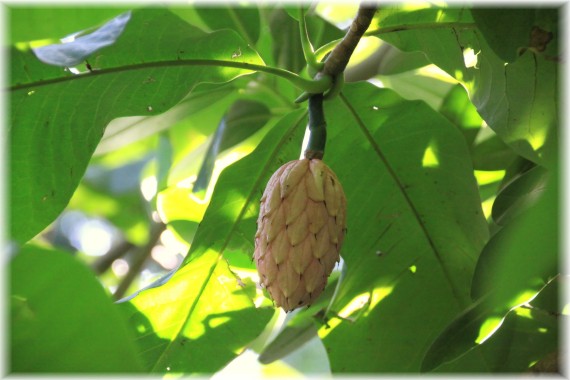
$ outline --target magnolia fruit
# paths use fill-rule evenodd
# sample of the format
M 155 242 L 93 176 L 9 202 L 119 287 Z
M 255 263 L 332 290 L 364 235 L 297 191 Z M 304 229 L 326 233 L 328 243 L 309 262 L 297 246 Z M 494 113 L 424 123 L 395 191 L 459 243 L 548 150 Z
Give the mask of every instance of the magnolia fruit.
M 332 170 L 319 159 L 303 159 L 289 162 L 280 167 L 271 177 L 261 199 L 260 210 L 257 222 L 258 228 L 255 237 L 255 249 L 254 258 L 260 277 L 261 284 L 267 289 L 277 306 L 289 311 L 301 306 L 312 304 L 324 290 L 328 277 L 339 258 L 339 254 L 345 233 L 346 209 L 346 200 L 341 184 Z

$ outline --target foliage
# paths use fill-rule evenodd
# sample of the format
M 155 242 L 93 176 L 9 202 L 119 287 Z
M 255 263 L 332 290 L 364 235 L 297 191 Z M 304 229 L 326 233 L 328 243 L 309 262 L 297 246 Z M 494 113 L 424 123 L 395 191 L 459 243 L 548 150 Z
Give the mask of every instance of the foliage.
M 388 5 L 378 11 L 361 45 L 375 46 L 376 52 L 358 47 L 346 77 L 371 80 L 345 84 L 340 95 L 325 101 L 327 148 L 324 159 L 337 175 L 346 192 L 348 232 L 341 253 L 343 260 L 317 304 L 283 317 L 260 287 L 251 257 L 260 197 L 269 178 L 280 165 L 299 157 L 307 122 L 307 103 L 294 103 L 301 92 L 325 85 L 309 77 L 299 31 L 299 9 L 274 6 L 243 7 L 233 3 L 214 7 L 170 5 L 162 8 L 8 7 L 10 24 L 8 96 L 9 172 L 10 308 L 11 372 L 135 372 L 211 374 L 246 357 L 243 351 L 258 353 L 261 372 L 277 368 L 310 346 L 326 352 L 331 373 L 522 372 L 558 353 L 558 326 L 568 311 L 558 299 L 558 288 L 565 280 L 558 265 L 558 147 L 559 9 L 549 7 L 516 9 Z M 319 58 L 325 56 L 345 33 L 335 23 L 348 9 L 324 3 L 305 9 L 307 30 Z M 106 222 L 108 244 L 102 257 L 94 260 L 74 219 Z M 59 39 L 76 32 L 75 41 L 62 43 Z

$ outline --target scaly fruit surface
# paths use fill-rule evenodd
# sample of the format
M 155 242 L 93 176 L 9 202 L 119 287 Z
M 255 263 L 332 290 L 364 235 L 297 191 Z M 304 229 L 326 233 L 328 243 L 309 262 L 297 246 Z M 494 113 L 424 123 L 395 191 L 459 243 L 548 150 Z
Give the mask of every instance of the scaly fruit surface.
M 261 199 L 259 216 L 257 222 L 258 228 L 255 237 L 255 249 L 254 258 L 260 277 L 261 284 L 267 289 L 277 306 L 288 312 L 304 305 L 310 305 L 319 297 L 326 285 L 327 279 L 339 258 L 339 254 L 346 229 L 346 200 L 341 184 L 332 170 L 319 159 L 303 159 L 289 162 L 280 167 L 271 177 Z

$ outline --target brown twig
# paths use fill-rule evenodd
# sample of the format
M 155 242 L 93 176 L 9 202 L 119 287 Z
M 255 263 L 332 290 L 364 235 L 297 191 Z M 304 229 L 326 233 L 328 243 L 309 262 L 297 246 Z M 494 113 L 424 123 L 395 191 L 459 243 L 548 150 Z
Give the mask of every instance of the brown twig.
M 136 246 L 129 241 L 125 240 L 119 244 L 108 252 L 103 256 L 96 260 L 91 266 L 94 272 L 99 275 L 107 271 L 112 264 L 114 260 L 118 259 L 127 253 L 131 249 Z
M 352 54 L 361 38 L 368 28 L 377 9 L 377 4 L 361 4 L 358 10 L 358 12 L 349 29 L 341 42 L 334 48 L 325 62 L 323 70 L 322 69 L 323 74 L 334 77 L 344 72 Z
M 167 225 L 160 223 L 156 223 L 151 226 L 149 240 L 143 247 L 140 247 L 134 251 L 134 260 L 130 264 L 128 272 L 121 281 L 113 296 L 117 300 L 122 298 L 134 280 L 140 273 L 143 266 L 151 254 L 152 249 L 156 244 L 161 234 L 165 229 Z

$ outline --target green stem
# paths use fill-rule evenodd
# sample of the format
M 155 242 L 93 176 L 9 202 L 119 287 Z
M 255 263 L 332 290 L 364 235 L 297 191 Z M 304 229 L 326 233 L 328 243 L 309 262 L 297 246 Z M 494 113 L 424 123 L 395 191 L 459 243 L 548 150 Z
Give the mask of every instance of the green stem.
M 308 66 L 318 71 L 322 68 L 322 64 L 318 62 L 315 56 L 313 48 L 309 38 L 305 20 L 305 15 L 303 6 L 299 6 L 299 11 L 300 15 L 299 19 L 299 23 L 300 37 L 303 53 Z
M 209 66 L 228 67 L 263 72 L 284 78 L 302 90 L 311 93 L 321 93 L 329 89 L 332 84 L 332 80 L 329 76 L 324 76 L 315 80 L 306 79 L 292 72 L 279 68 L 235 61 L 211 60 L 173 60 L 169 61 L 151 62 L 97 70 L 88 73 L 38 81 L 28 84 L 21 84 L 7 87 L 11 91 L 34 88 L 46 85 L 65 82 L 100 75 L 160 67 L 193 66 Z
M 326 124 L 323 107 L 323 94 L 314 94 L 308 99 L 309 119 L 309 126 L 310 134 L 309 139 L 305 153 L 305 157 L 309 159 L 322 159 L 324 155 L 326 140 Z

